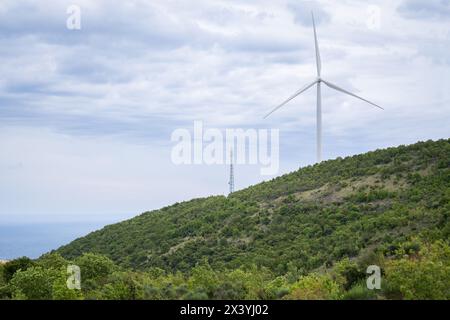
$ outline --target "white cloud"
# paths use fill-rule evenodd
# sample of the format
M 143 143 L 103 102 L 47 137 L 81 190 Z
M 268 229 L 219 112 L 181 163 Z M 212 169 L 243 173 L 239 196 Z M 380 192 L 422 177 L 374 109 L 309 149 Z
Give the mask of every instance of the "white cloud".
M 380 8 L 380 29 L 367 28 L 367 4 L 350 1 L 325 1 L 301 3 L 289 1 L 201 1 L 191 2 L 169 1 L 75 1 L 81 7 L 82 31 L 70 31 L 65 28 L 66 7 L 74 1 L 7 0 L 0 3 L 0 120 L 2 161 L 0 189 L 5 192 L 5 201 L 0 202 L 0 214 L 67 211 L 71 209 L 85 212 L 140 211 L 194 196 L 220 193 L 226 190 L 226 167 L 171 168 L 169 161 L 170 131 L 180 127 L 192 127 L 192 120 L 203 120 L 208 127 L 273 127 L 281 129 L 281 164 L 283 173 L 313 161 L 315 132 L 315 91 L 310 90 L 265 121 L 261 117 L 271 108 L 315 77 L 313 38 L 309 18 L 311 8 L 315 10 L 324 77 L 385 107 L 383 113 L 359 101 L 324 88 L 324 156 L 331 157 L 363 152 L 376 148 L 434 138 L 448 138 L 450 134 L 450 95 L 449 24 L 442 18 L 426 19 L 419 13 L 437 6 L 418 9 L 415 1 L 377 1 Z M 237 179 L 241 187 L 259 181 L 258 168 L 238 169 Z M 38 152 L 24 154 L 24 150 L 32 150 L 33 146 L 40 146 Z M 32 162 L 21 168 L 21 158 Z M 121 157 L 123 149 L 128 156 L 122 163 Z M 52 194 L 60 194 L 53 202 Z M 58 163 L 53 169 L 48 163 Z

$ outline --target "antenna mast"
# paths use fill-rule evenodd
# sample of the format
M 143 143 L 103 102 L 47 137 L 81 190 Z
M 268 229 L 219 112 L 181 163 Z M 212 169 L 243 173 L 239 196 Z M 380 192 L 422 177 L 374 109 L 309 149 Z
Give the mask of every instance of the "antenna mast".
M 231 149 L 230 154 L 230 171 L 229 186 L 229 194 L 233 193 L 234 191 L 234 175 L 233 158 L 233 153 Z

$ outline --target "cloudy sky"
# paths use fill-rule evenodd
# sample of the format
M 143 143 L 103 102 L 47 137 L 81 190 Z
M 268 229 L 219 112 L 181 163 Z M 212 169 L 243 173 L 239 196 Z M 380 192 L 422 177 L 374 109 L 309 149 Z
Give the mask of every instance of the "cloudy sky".
M 431 0 L 362 1 L 229 1 L 173 1 L 1 0 L 0 9 L 0 220 L 56 220 L 130 217 L 140 212 L 195 197 L 227 193 L 228 168 L 224 165 L 174 165 L 171 160 L 171 133 L 178 128 L 192 129 L 194 120 L 201 120 L 209 128 L 280 128 L 280 175 L 315 161 L 315 91 L 310 90 L 266 120 L 261 119 L 265 113 L 315 77 L 314 52 L 310 11 L 315 13 L 322 59 L 322 76 L 385 107 L 383 112 L 355 99 L 323 88 L 324 158 L 328 159 L 429 139 L 450 138 L 450 0 Z M 236 166 L 236 188 L 242 188 L 271 177 L 261 176 L 258 165 Z M 67 29 L 67 8 L 74 4 L 81 8 L 81 30 Z

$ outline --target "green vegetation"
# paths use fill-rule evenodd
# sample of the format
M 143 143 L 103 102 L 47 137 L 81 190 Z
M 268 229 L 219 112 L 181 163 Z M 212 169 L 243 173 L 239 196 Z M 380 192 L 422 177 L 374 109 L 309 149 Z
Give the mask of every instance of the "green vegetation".
M 450 249 L 449 245 L 450 183 L 450 140 L 423 142 L 320 163 L 234 193 L 230 197 L 216 196 L 175 204 L 96 231 L 34 261 L 24 258 L 11 261 L 0 267 L 0 297 L 28 299 L 395 299 L 450 299 Z M 82 291 L 70 290 L 65 286 L 67 264 L 81 266 Z M 382 270 L 382 290 L 368 290 L 366 286 L 366 267 L 377 264 Z
M 407 299 L 449 299 L 450 295 L 450 247 L 443 242 L 439 241 L 432 245 L 427 247 L 421 247 L 417 253 L 413 253 L 412 257 L 409 256 L 404 248 L 398 251 L 398 255 L 407 256 L 398 260 L 389 261 L 386 266 L 388 288 L 395 293 L 397 290 L 397 296 L 401 296 Z

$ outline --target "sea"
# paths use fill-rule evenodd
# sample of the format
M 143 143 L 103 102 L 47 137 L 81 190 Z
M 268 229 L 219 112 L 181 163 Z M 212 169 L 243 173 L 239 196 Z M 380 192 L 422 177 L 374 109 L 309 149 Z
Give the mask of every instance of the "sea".
M 81 221 L 71 222 L 9 222 L 5 223 L 0 221 L 0 260 L 9 260 L 24 256 L 31 258 L 37 258 L 43 254 L 55 249 L 89 233 L 100 229 L 106 225 L 116 222 L 123 219 L 109 220 L 79 222 Z

